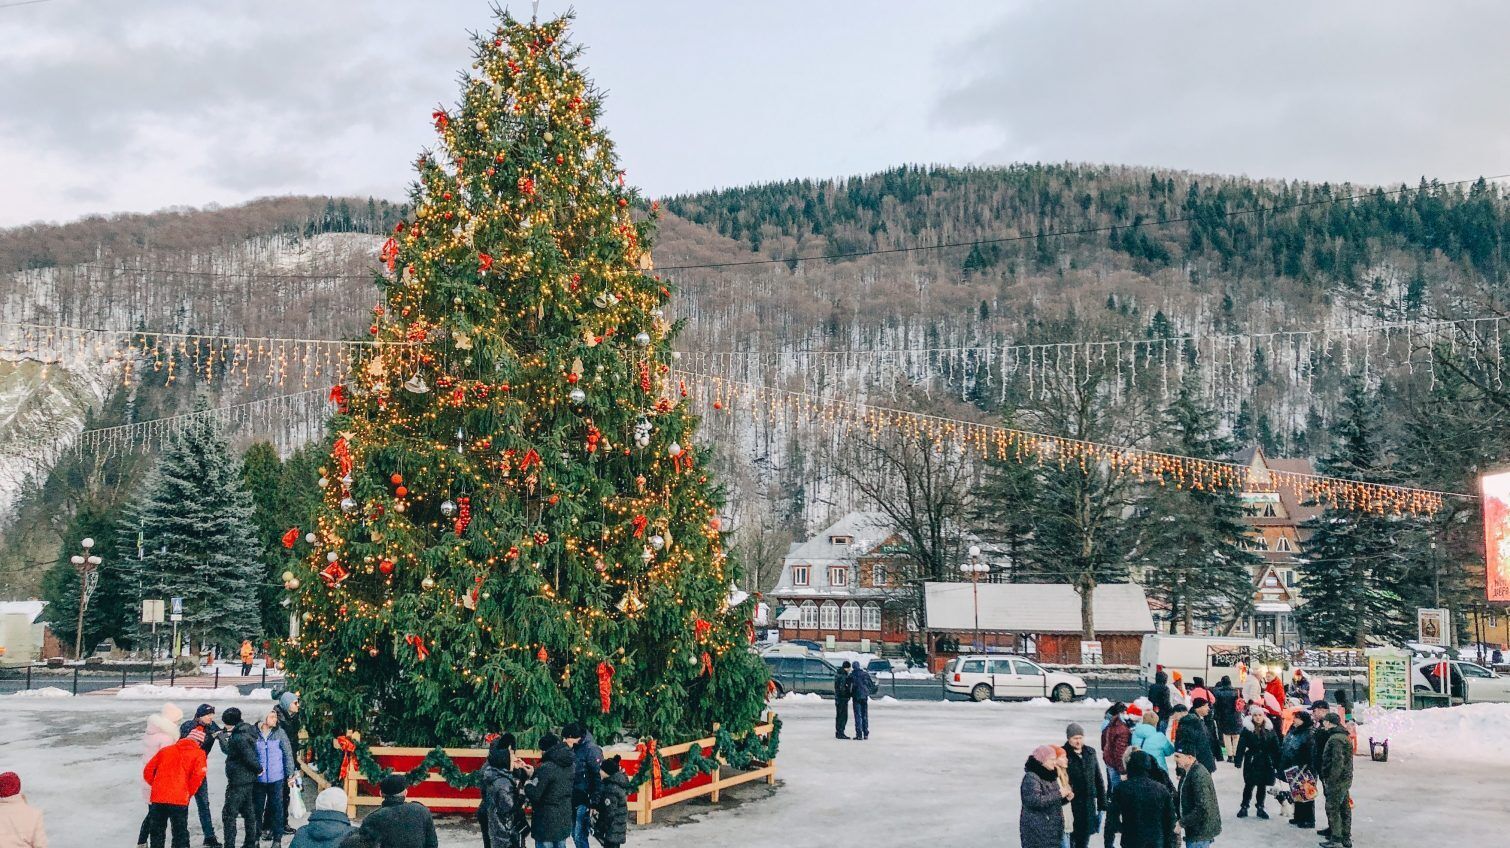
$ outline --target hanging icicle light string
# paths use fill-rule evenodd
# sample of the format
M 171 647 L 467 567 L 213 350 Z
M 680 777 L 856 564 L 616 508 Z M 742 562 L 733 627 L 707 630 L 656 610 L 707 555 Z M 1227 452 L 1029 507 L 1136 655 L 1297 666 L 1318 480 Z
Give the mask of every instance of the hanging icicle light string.
M 985 460 L 1009 460 L 1082 466 L 1103 465 L 1160 485 L 1199 490 L 1248 491 L 1285 489 L 1302 501 L 1334 507 L 1376 513 L 1427 515 L 1437 512 L 1447 498 L 1473 500 L 1472 495 L 1357 481 L 1323 475 L 1270 470 L 1262 480 L 1250 466 L 1238 463 L 1204 459 L 1019 430 L 998 425 L 827 398 L 805 392 L 775 388 L 687 370 L 671 371 L 678 393 L 695 398 L 713 411 L 729 411 L 744 403 L 750 414 L 765 415 L 772 424 L 800 425 L 813 424 L 846 432 L 859 430 L 867 439 L 893 434 L 931 442 L 939 449 L 954 448 Z
M 920 347 L 894 346 L 831 350 L 682 351 L 679 355 L 683 368 L 749 382 L 766 380 L 772 375 L 800 375 L 807 385 L 830 385 L 843 380 L 870 386 L 890 386 L 892 398 L 898 385 L 915 384 L 931 390 L 942 383 L 955 387 L 965 399 L 989 386 L 1004 400 L 1011 380 L 1018 379 L 1031 390 L 1042 388 L 1047 375 L 1067 375 L 1073 380 L 1095 369 L 1115 368 L 1121 387 L 1123 374 L 1155 380 L 1162 396 L 1179 384 L 1187 368 L 1198 367 L 1205 373 L 1205 389 L 1213 396 L 1241 397 L 1260 356 L 1270 371 L 1287 376 L 1291 386 L 1310 394 L 1317 374 L 1328 364 L 1345 373 L 1362 372 L 1371 378 L 1381 366 L 1427 371 L 1435 384 L 1435 347 L 1454 349 L 1466 339 L 1480 339 L 1493 356 L 1487 365 L 1502 380 L 1499 341 L 1510 315 L 1470 318 L 1376 323 L 1358 326 L 1234 334 L 1186 335 L 1137 339 L 1008 344 L 992 339 L 980 344 Z
M 161 449 L 193 422 L 209 418 L 224 428 L 249 427 L 273 437 L 280 447 L 296 447 L 320 437 L 333 407 L 327 396 L 328 389 L 313 389 L 305 391 L 128 424 L 87 430 L 80 433 L 71 447 L 78 453 L 91 452 L 106 458 L 135 453 L 146 453 Z
M 401 360 L 415 344 L 389 340 L 342 340 L 104 329 L 22 322 L 0 322 L 0 348 L 30 359 L 90 359 L 120 362 L 122 384 L 131 385 L 145 368 L 163 374 L 170 384 L 187 372 L 205 379 L 221 376 L 244 384 L 327 386 L 341 378 L 381 346 L 398 347 Z

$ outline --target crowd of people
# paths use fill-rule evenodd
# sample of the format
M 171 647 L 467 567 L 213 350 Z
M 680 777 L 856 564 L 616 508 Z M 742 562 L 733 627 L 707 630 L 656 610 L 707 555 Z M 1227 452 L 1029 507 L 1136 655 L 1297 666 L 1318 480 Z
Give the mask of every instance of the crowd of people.
M 297 693 L 285 692 L 253 725 L 237 706 L 218 713 L 212 704 L 201 704 L 189 719 L 171 702 L 146 719 L 142 755 L 142 794 L 147 807 L 137 835 L 138 848 L 187 848 L 190 844 L 189 807 L 196 804 L 204 848 L 238 848 L 278 847 L 290 836 L 289 848 L 438 848 L 438 836 L 429 808 L 408 798 L 409 780 L 405 774 L 389 773 L 378 782 L 382 805 L 355 823 L 348 814 L 352 799 L 337 785 L 318 792 L 305 824 L 295 831 L 288 820 L 305 818 L 300 776 L 300 703 Z M 540 761 L 532 767 L 517 755 L 514 736 L 505 733 L 490 738 L 486 762 L 476 777 L 481 796 L 477 816 L 485 848 L 521 848 L 530 837 L 538 848 L 588 848 L 593 837 L 605 848 L 618 848 L 626 842 L 630 786 L 619 756 L 606 757 L 583 724 L 571 723 L 540 739 Z M 0 772 L 0 848 L 48 848 L 43 813 L 22 795 L 20 775 Z M 217 834 L 210 804 L 210 756 L 217 748 L 224 756 L 225 790 L 220 819 L 223 844 Z
M 1269 820 L 1269 798 L 1298 830 L 1316 828 L 1316 802 L 1324 797 L 1325 827 L 1319 831 L 1323 848 L 1351 848 L 1351 785 L 1355 745 L 1349 701 L 1341 690 L 1328 703 L 1319 683 L 1297 669 L 1287 687 L 1274 672 L 1247 675 L 1240 689 L 1226 676 L 1211 688 L 1198 676 L 1187 686 L 1178 673 L 1158 672 L 1146 696 L 1130 704 L 1117 702 L 1106 711 L 1100 732 L 1101 754 L 1087 745 L 1082 725 L 1068 724 L 1063 745 L 1039 745 L 1026 760 L 1021 786 L 1020 837 L 1023 848 L 1088 848 L 1093 833 L 1102 832 L 1105 847 L 1164 848 L 1210 848 L 1222 831 L 1223 821 L 1215 786 L 1220 764 L 1232 765 L 1242 778 L 1241 802 L 1235 817 Z

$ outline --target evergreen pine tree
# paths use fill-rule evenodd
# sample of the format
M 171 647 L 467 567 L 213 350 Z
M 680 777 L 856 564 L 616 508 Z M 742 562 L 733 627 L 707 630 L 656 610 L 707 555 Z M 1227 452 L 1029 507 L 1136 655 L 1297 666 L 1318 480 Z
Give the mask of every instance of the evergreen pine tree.
M 1235 491 L 1161 487 L 1153 493 L 1147 506 L 1151 525 L 1145 536 L 1143 559 L 1147 565 L 1147 588 L 1150 595 L 1169 605 L 1171 633 L 1178 622 L 1185 633 L 1193 633 L 1198 624 L 1232 619 L 1245 613 L 1252 603 L 1253 571 L 1261 559 L 1246 547 L 1241 502 Z M 1217 413 L 1201 404 L 1197 392 L 1198 371 L 1187 371 L 1176 396 L 1164 413 L 1168 448 L 1173 453 L 1202 459 L 1221 460 L 1233 453 L 1233 443 L 1219 435 Z
M 393 744 L 457 744 L 505 728 L 527 739 L 580 719 L 602 740 L 627 732 L 667 739 L 705 734 L 716 721 L 735 734 L 753 725 L 764 705 L 767 674 L 750 647 L 750 602 L 729 605 L 730 586 L 739 574 L 724 548 L 718 491 L 693 443 L 695 424 L 670 369 L 673 328 L 663 315 L 671 286 L 651 273 L 647 212 L 624 182 L 601 119 L 601 98 L 574 65 L 579 50 L 565 39 L 567 18 L 524 24 L 501 12 L 499 26 L 478 37 L 458 108 L 433 113 L 441 147 L 419 159 L 413 221 L 400 226 L 381 252 L 383 301 L 371 324 L 376 348 L 348 377 L 346 412 L 336 415 L 315 542 L 288 587 L 295 592 L 302 629 L 285 654 L 303 698 L 316 751 L 350 729 Z
M 1398 590 L 1400 581 L 1409 570 L 1409 554 L 1418 528 L 1410 519 L 1367 511 L 1327 508 L 1305 526 L 1312 532 L 1304 553 L 1299 557 L 1303 603 L 1295 613 L 1308 642 L 1321 645 L 1365 647 L 1368 637 L 1403 638 L 1413 621 Z M 1321 473 L 1367 482 L 1399 483 L 1399 475 L 1390 467 L 1379 432 L 1381 411 L 1377 396 L 1357 378 L 1349 378 L 1340 413 L 1329 430 L 1334 443 L 1333 452 L 1320 462 Z
M 136 578 L 138 598 L 183 598 L 183 631 L 208 643 L 229 646 L 245 638 L 261 638 L 262 628 L 258 594 L 262 581 L 262 545 L 259 541 L 252 502 L 244 487 L 241 470 L 217 424 L 207 415 L 194 416 L 165 447 L 142 500 L 121 524 L 122 535 L 130 539 L 141 533 L 143 555 Z M 195 405 L 199 413 L 209 408 L 203 397 Z

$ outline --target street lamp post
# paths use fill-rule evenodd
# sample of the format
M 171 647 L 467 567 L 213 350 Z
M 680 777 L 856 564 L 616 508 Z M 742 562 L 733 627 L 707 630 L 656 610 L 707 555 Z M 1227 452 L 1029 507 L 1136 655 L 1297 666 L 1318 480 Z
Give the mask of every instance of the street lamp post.
M 974 612 L 974 649 L 977 653 L 983 650 L 979 620 L 978 583 L 980 575 L 989 571 L 989 565 L 980 560 L 981 550 L 979 546 L 973 544 L 968 551 L 969 561 L 963 563 L 959 566 L 961 571 L 970 575 L 972 583 L 972 593 Z
M 85 614 L 89 599 L 99 580 L 97 568 L 102 562 L 102 558 L 90 553 L 95 543 L 94 538 L 86 537 L 81 542 L 83 554 L 71 556 L 70 562 L 78 569 L 80 577 L 80 593 L 75 646 L 75 659 L 82 659 L 82 650 Z

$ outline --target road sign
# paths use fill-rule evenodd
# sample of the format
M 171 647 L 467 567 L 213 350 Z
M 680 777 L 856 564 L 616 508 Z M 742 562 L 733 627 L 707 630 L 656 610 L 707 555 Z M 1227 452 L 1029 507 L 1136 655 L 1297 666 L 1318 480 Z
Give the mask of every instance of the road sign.
M 142 623 L 156 624 L 165 621 L 164 614 L 164 601 L 160 599 L 142 601 Z
M 173 597 L 171 600 L 171 611 L 174 616 L 181 616 L 183 612 L 183 597 Z

